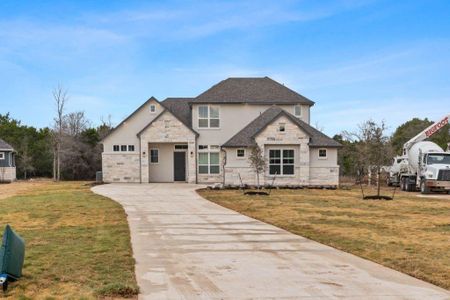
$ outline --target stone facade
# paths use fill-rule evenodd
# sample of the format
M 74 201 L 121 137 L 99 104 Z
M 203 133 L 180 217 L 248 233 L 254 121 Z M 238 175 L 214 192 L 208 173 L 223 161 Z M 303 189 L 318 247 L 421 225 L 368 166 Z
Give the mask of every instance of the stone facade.
M 310 170 L 310 186 L 338 186 L 339 184 L 339 167 L 311 167 Z
M 308 144 L 309 140 L 309 136 L 304 132 L 295 124 L 285 116 L 281 116 L 256 136 L 255 141 L 263 151 L 268 162 L 269 150 L 275 148 L 290 148 L 294 149 L 295 160 L 294 175 L 284 176 L 277 176 L 274 182 L 275 185 L 309 185 L 309 148 Z M 269 171 L 267 169 L 264 178 L 264 184 L 271 184 L 273 181 L 273 176 L 269 175 Z M 280 131 L 280 126 L 284 124 L 284 131 Z
M 187 182 L 192 183 L 196 183 L 196 135 L 188 128 L 168 111 L 165 111 L 150 126 L 140 133 L 141 165 L 141 170 L 140 168 L 142 182 L 149 182 L 149 144 L 166 143 L 178 143 L 183 144 L 187 143 L 188 147 L 187 152 L 187 165 L 186 174 Z
M 16 180 L 16 168 L 14 167 L 0 167 L 0 182 L 12 182 Z
M 117 182 L 138 183 L 140 182 L 139 167 L 139 153 L 102 153 L 103 175 L 103 182 Z

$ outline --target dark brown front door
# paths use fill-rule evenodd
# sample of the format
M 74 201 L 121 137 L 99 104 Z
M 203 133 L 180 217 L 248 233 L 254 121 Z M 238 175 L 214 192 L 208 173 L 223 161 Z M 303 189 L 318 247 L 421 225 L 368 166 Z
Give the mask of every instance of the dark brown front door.
M 174 181 L 186 181 L 186 153 L 184 152 L 174 152 Z

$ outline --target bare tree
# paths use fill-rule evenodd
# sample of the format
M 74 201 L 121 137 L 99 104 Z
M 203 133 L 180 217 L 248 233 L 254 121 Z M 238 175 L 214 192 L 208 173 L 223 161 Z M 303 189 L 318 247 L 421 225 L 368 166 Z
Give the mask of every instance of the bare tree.
M 266 167 L 266 160 L 261 149 L 258 145 L 257 145 L 251 149 L 251 152 L 248 159 L 251 166 L 256 174 L 257 178 L 257 187 L 259 190 L 260 186 L 260 174 L 264 174 Z
M 56 108 L 56 117 L 54 118 L 53 147 L 53 179 L 58 182 L 61 178 L 61 152 L 63 140 L 64 130 L 64 111 L 65 105 L 68 99 L 67 91 L 62 86 L 58 85 L 53 91 L 53 97 L 55 102 Z
M 33 165 L 33 160 L 29 153 L 29 142 L 28 137 L 24 137 L 22 140 L 20 147 L 20 152 L 21 158 L 20 160 L 21 168 L 23 171 L 24 179 L 28 179 L 28 174 L 29 172 L 33 172 L 35 169 Z
M 85 116 L 84 112 L 82 111 L 78 111 L 80 112 L 73 112 L 68 114 L 63 117 L 63 129 L 67 135 L 68 135 L 72 137 L 77 137 L 78 136 L 91 125 L 89 121 Z
M 388 137 L 386 134 L 387 127 L 384 121 L 379 124 L 372 120 L 368 120 L 359 125 L 357 131 L 352 133 L 344 132 L 346 138 L 355 142 L 356 146 L 356 151 L 355 155 L 357 155 L 356 160 L 361 173 L 363 173 L 370 168 L 375 169 L 377 176 L 377 196 L 380 196 L 380 175 L 382 166 L 383 166 L 389 162 L 392 155 L 392 149 Z

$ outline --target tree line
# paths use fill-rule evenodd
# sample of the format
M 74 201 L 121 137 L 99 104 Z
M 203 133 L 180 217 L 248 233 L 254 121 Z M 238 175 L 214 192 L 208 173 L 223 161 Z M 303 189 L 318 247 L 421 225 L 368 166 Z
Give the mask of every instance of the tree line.
M 66 91 L 61 86 L 52 91 L 55 104 L 55 118 L 51 121 L 52 125 L 44 128 L 37 128 L 23 124 L 8 113 L 0 115 L 0 137 L 16 149 L 16 171 L 18 179 L 26 179 L 32 177 L 51 177 L 55 180 L 82 180 L 95 178 L 95 172 L 101 170 L 101 157 L 102 147 L 100 143 L 101 139 L 107 135 L 112 128 L 110 121 L 101 120 L 100 126 L 93 126 L 83 111 L 66 112 L 66 105 L 69 98 Z
M 387 127 L 385 122 L 377 122 L 370 120 L 364 122 L 353 132 L 344 131 L 338 134 L 333 137 L 336 141 L 340 142 L 343 146 L 338 153 L 338 163 L 340 166 L 341 175 L 348 176 L 357 176 L 364 175 L 370 167 L 375 167 L 375 172 L 379 172 L 381 167 L 391 165 L 392 158 L 397 155 L 401 155 L 404 143 L 435 122 L 425 119 L 414 118 L 401 125 L 390 135 L 387 134 Z M 429 139 L 437 144 L 444 150 L 446 150 L 450 141 L 450 127 L 448 124 Z

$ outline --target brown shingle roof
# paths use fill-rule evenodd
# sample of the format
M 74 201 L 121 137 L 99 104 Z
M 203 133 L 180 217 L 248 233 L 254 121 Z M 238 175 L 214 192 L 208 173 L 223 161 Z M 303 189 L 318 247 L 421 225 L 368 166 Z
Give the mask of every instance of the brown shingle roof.
M 281 84 L 268 77 L 259 77 L 257 78 L 229 78 L 220 82 L 201 94 L 193 100 L 193 103 L 237 103 L 260 104 L 304 104 L 312 106 L 314 102 Z
M 295 124 L 310 136 L 309 146 L 314 147 L 341 147 L 341 144 L 322 133 L 279 107 L 275 106 L 272 106 L 264 112 L 240 131 L 225 143 L 221 146 L 226 147 L 250 147 L 255 145 L 255 136 L 279 117 L 283 115 L 287 117 Z

